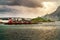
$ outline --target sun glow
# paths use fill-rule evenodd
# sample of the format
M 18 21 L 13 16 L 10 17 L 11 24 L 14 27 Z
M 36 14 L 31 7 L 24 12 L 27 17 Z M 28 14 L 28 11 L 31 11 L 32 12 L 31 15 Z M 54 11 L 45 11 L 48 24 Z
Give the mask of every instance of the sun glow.
M 43 6 L 47 8 L 47 7 L 54 6 L 57 4 L 54 2 L 42 2 Z
M 51 6 L 54 6 L 52 7 L 56 6 L 56 3 L 54 2 L 42 2 L 42 5 L 46 8 L 47 8 Z
M 56 2 L 42 2 L 43 7 L 45 10 L 46 11 L 48 12 L 46 13 L 51 13 L 55 11 L 57 7 Z

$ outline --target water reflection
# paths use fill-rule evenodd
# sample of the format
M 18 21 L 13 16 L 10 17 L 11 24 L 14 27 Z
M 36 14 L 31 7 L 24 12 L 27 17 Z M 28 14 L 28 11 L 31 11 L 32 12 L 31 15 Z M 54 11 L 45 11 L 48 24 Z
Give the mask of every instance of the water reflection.
M 15 26 L 14 28 L 14 26 L 10 27 L 11 26 L 7 27 L 7 25 L 5 30 L 5 28 L 0 29 L 3 30 L 4 29 L 4 34 L 2 31 L 4 38 L 5 36 L 4 40 L 59 40 L 59 36 L 58 38 L 59 35 L 58 30 L 56 26 L 45 26 L 33 25 L 24 25 L 24 27 L 20 27 L 22 26 L 21 24 L 19 27 Z M 27 28 L 27 26 L 28 26 L 28 27 Z

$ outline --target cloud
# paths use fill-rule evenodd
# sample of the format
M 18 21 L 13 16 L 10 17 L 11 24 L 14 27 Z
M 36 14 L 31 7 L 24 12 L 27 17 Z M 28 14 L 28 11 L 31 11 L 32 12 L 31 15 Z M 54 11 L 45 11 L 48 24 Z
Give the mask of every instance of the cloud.
M 22 6 L 31 7 L 43 7 L 43 5 L 41 3 L 45 1 L 47 2 L 51 1 L 60 3 L 58 2 L 60 2 L 59 0 L 0 0 L 0 5 L 5 5 L 16 6 L 14 5 L 18 6 Z
M 21 17 L 28 17 L 32 18 L 33 16 L 33 18 L 38 16 L 42 16 L 48 13 L 51 13 L 55 11 L 57 6 L 56 7 L 57 3 L 56 5 L 55 1 L 50 0 L 52 1 L 44 0 L 0 0 L 0 17 L 15 16 L 18 17 L 18 16 Z M 41 3 L 45 2 L 45 4 L 43 4 Z M 47 3 L 47 4 L 46 5 L 46 3 Z
M 0 5 L 0 12 L 11 12 L 12 13 L 17 11 L 18 10 L 10 8 L 7 6 Z
M 32 7 L 42 7 L 44 6 L 40 4 L 42 3 L 36 0 L 0 0 L 0 5 L 13 5 L 11 6 L 16 5 L 21 6 Z

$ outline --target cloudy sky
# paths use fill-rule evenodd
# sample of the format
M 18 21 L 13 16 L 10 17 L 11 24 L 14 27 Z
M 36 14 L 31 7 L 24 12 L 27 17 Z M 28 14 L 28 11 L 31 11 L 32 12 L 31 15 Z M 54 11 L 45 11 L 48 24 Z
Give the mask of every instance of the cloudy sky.
M 60 6 L 60 0 L 0 0 L 0 17 L 21 17 L 32 18 L 40 16 L 45 16 L 43 15 L 49 14 L 55 11 L 56 11 L 57 7 Z

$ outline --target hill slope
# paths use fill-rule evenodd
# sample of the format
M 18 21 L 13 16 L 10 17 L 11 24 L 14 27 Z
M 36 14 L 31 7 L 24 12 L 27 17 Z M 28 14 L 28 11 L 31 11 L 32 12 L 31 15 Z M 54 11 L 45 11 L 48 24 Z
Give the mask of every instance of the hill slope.
M 60 20 L 60 6 L 59 6 L 56 11 L 50 14 L 45 15 L 44 18 L 47 18 L 53 20 Z

